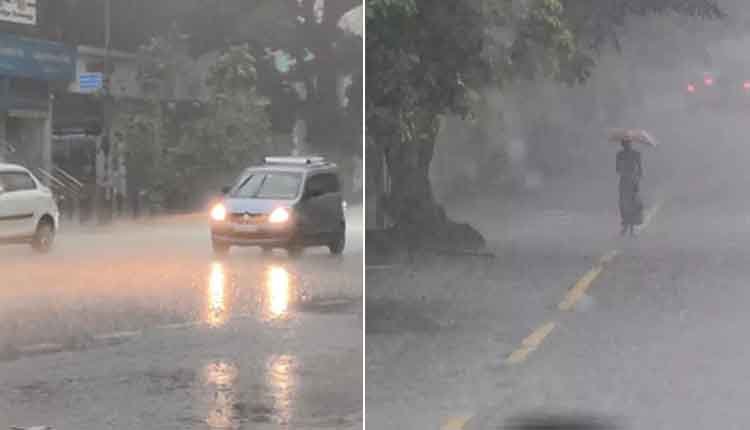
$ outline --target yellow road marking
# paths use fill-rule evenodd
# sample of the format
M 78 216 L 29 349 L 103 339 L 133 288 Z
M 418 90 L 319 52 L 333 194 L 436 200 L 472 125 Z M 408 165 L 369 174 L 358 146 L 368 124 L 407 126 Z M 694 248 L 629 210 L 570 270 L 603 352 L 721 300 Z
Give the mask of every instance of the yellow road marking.
M 540 346 L 545 338 L 556 328 L 557 323 L 553 322 L 548 322 L 535 330 L 523 340 L 521 346 L 510 355 L 506 360 L 506 364 L 519 364 L 526 360 L 530 354 Z
M 581 278 L 576 283 L 573 288 L 570 289 L 563 301 L 559 304 L 558 309 L 562 311 L 571 311 L 602 272 L 605 267 L 601 264 L 597 264 Z
M 603 271 L 605 266 L 611 263 L 618 254 L 619 256 L 619 251 L 613 250 L 604 255 L 594 267 L 581 277 L 569 291 L 563 301 L 559 304 L 558 309 L 562 311 L 569 311 L 573 309 L 593 283 Z M 643 230 L 648 226 L 661 209 L 661 203 L 657 203 L 649 210 L 644 219 L 644 223 L 639 230 Z
M 561 311 L 568 311 L 572 309 L 602 272 L 606 266 L 612 262 L 620 253 L 617 249 L 603 255 L 596 266 L 595 266 L 580 279 L 568 293 L 563 301 L 558 306 Z M 542 343 L 547 336 L 557 327 L 557 323 L 553 322 L 548 322 L 535 330 L 523 340 L 520 347 L 507 357 L 506 364 L 518 364 L 524 362 L 532 352 L 536 350 Z M 463 430 L 465 426 L 470 420 L 472 416 L 456 416 L 447 418 L 443 423 L 440 430 Z M 641 230 L 645 229 L 660 210 L 662 205 L 661 203 L 657 203 L 646 214 Z
M 441 427 L 441 430 L 463 430 L 465 425 L 471 420 L 471 416 L 456 416 L 445 419 Z
M 579 279 L 569 291 L 563 301 L 558 305 L 558 309 L 562 311 L 569 311 L 573 309 L 593 283 L 603 271 L 606 265 L 610 264 L 619 253 L 617 250 L 613 250 L 601 257 L 597 265 L 596 265 Z

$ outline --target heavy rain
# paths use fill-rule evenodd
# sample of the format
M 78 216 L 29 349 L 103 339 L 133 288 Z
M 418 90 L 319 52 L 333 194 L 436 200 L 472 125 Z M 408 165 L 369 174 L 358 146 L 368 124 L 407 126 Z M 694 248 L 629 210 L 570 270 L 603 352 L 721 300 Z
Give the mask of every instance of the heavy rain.
M 363 317 L 362 100 L 363 10 L 361 1 L 281 0 L 158 0 L 8 0 L 0 4 L 0 429 L 363 429 Z
M 750 351 L 742 338 L 748 323 L 750 248 L 748 189 L 750 65 L 747 3 L 739 1 L 448 1 L 420 0 L 397 2 L 367 1 L 366 68 L 367 163 L 366 320 L 366 428 L 461 429 L 683 429 L 744 428 L 747 422 L 745 364 Z M 620 155 L 626 143 L 641 156 Z

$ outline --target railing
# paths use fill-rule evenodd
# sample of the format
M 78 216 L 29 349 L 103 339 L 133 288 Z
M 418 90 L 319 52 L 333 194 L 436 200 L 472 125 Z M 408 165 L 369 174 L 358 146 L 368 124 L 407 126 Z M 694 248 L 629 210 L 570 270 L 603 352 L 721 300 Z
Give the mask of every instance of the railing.
M 76 223 L 80 223 L 81 202 L 86 196 L 86 192 L 85 185 L 75 177 L 59 167 L 55 167 L 52 173 L 42 168 L 36 169 L 42 178 L 46 179 L 63 213 Z

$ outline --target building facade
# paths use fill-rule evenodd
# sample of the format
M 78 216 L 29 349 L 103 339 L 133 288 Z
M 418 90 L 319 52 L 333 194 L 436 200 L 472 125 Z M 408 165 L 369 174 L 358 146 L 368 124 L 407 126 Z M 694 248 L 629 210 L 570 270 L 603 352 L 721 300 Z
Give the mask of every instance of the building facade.
M 43 169 L 49 172 L 52 168 L 52 124 L 54 120 L 54 95 L 64 90 L 75 78 L 77 55 L 75 49 L 60 43 L 0 32 L 0 160 L 19 163 L 33 169 Z M 0 21 L 4 18 L 0 12 Z

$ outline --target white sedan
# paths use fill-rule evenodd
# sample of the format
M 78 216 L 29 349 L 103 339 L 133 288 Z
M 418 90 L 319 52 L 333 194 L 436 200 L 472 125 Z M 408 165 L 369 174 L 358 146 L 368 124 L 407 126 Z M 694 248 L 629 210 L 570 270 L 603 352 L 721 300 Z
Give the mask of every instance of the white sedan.
M 17 165 L 0 163 L 0 244 L 30 244 L 35 251 L 44 253 L 50 250 L 54 242 L 55 234 L 59 225 L 59 211 L 50 189 L 43 185 L 29 170 Z

